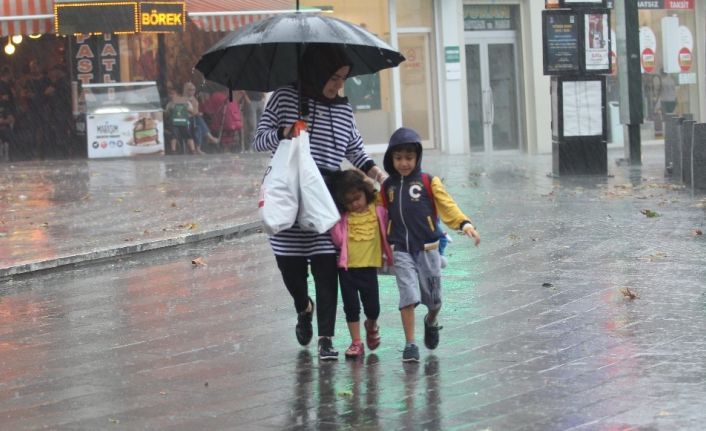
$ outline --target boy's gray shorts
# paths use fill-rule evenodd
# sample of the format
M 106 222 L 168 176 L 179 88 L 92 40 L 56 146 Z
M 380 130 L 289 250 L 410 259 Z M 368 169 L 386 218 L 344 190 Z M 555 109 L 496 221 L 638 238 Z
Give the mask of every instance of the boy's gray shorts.
M 440 256 L 437 248 L 432 250 L 409 253 L 400 251 L 393 251 L 394 269 L 400 296 L 399 307 L 401 309 L 410 305 L 424 304 L 431 310 L 440 309 L 442 301 Z

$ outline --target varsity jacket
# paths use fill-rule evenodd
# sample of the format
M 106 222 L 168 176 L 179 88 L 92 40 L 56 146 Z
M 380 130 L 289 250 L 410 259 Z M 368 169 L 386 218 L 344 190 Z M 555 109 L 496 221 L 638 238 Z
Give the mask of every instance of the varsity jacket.
M 384 183 L 383 187 L 389 219 L 387 229 L 388 240 L 395 251 L 414 252 L 432 249 L 439 246 L 437 242 L 443 233 L 437 229 L 435 214 L 450 228 L 461 230 L 465 224 L 471 222 L 469 217 L 464 214 L 446 190 L 439 178 L 430 175 L 431 194 L 426 188 L 422 177 L 421 164 L 422 154 L 421 137 L 411 129 L 401 127 L 392 136 L 383 160 L 384 168 L 390 176 Z M 392 158 L 392 152 L 398 145 L 414 143 L 417 154 L 417 163 L 415 169 L 407 176 L 403 176 L 395 170 Z

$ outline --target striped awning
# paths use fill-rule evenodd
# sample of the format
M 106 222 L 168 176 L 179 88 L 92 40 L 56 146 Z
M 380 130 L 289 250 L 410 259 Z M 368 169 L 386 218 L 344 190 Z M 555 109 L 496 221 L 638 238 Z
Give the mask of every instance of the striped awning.
M 0 36 L 38 34 L 53 33 L 53 0 L 0 0 Z
M 243 26 L 284 11 L 291 11 L 296 3 L 292 0 L 186 0 L 186 8 L 188 17 L 203 31 L 233 31 Z

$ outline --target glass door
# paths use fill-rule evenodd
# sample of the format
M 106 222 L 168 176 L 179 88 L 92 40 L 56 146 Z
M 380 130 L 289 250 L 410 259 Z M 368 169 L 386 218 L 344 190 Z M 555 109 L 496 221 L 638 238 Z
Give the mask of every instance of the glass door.
M 520 128 L 520 106 L 518 80 L 518 70 L 516 50 L 516 31 L 485 31 L 483 32 L 467 32 L 465 42 L 469 128 L 472 152 L 488 152 L 512 150 L 516 151 L 522 148 Z

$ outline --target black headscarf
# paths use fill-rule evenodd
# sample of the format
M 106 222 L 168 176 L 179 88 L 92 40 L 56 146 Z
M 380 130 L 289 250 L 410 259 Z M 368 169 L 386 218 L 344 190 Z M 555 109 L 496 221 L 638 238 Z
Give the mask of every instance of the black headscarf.
M 338 96 L 332 99 L 327 98 L 323 94 L 323 88 L 336 71 L 345 66 L 352 67 L 352 63 L 345 53 L 345 48 L 341 46 L 326 44 L 308 44 L 300 62 L 300 74 L 302 95 L 313 99 L 320 103 L 327 104 L 339 104 L 348 102 L 347 98 Z

